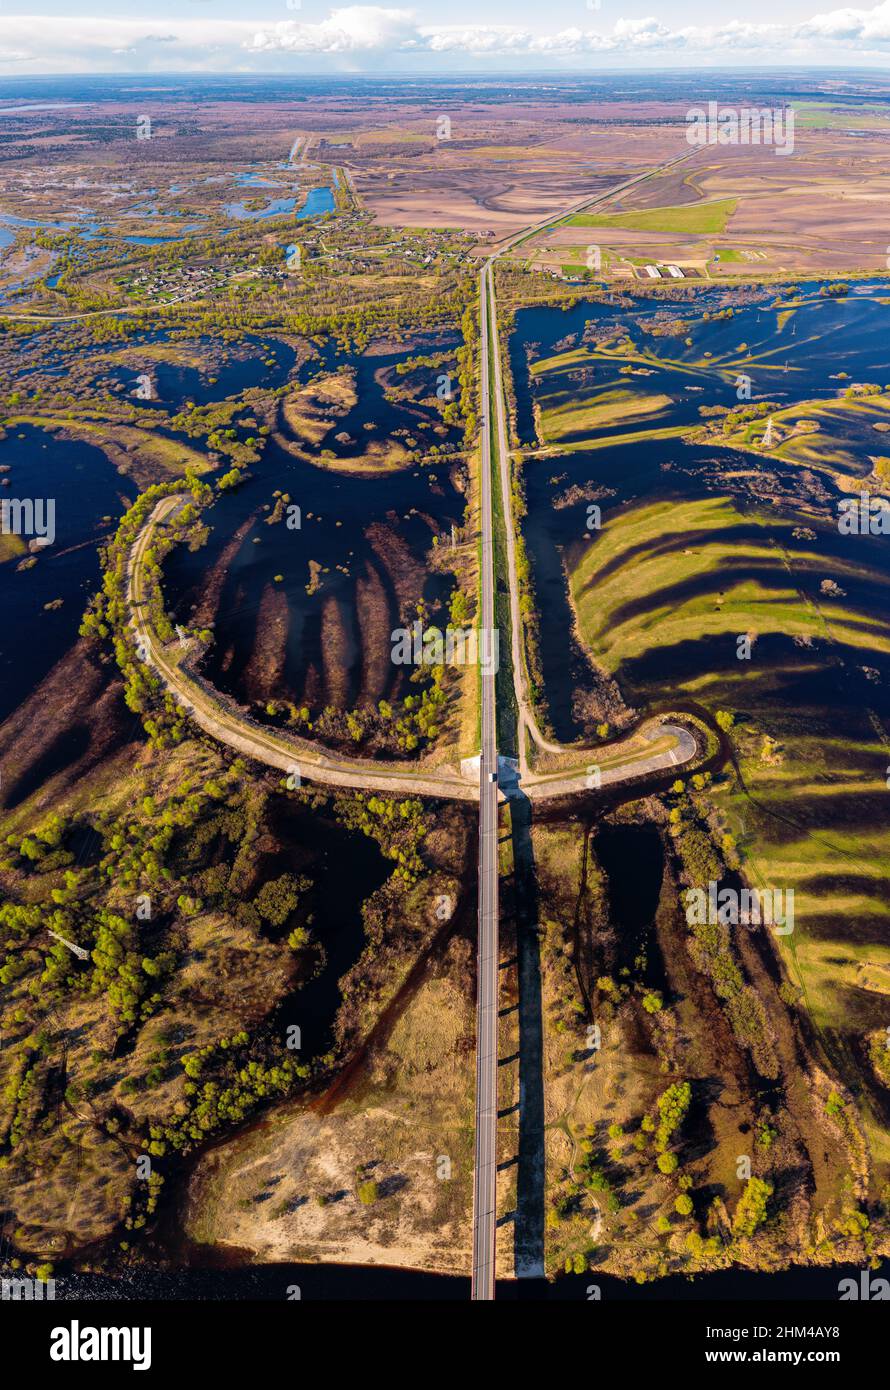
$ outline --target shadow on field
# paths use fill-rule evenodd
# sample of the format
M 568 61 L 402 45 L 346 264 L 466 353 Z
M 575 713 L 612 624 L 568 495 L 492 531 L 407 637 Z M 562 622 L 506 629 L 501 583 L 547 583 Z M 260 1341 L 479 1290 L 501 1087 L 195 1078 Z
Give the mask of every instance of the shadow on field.
M 515 902 L 519 997 L 519 1114 L 517 1196 L 514 1232 L 514 1256 L 516 1276 L 520 1278 L 541 1278 L 544 1273 L 545 1149 L 544 1140 L 543 1037 L 540 955 L 538 933 L 538 898 L 531 830 L 531 804 L 523 794 L 511 798 L 512 843 L 515 884 Z

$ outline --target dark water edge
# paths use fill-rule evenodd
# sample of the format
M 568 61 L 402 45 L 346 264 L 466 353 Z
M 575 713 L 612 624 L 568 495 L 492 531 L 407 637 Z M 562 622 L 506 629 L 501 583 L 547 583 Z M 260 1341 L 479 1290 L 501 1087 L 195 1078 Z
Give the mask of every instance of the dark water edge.
M 19 572 L 17 558 L 0 567 L 0 600 L 4 619 L 0 628 L 0 723 L 13 713 L 71 648 L 88 599 L 100 583 L 99 542 L 115 531 L 126 502 L 132 501 L 138 491 L 132 480 L 119 474 L 98 447 L 79 440 L 59 440 L 50 431 L 24 424 L 0 439 L 0 462 L 11 469 L 3 498 L 39 499 L 47 506 L 52 503 L 56 542 L 38 555 L 34 568 Z M 62 599 L 62 607 L 49 610 L 46 605 Z
M 144 1270 L 122 1277 L 95 1275 L 60 1276 L 56 1280 L 56 1301 L 248 1301 L 269 1302 L 305 1299 L 324 1301 L 469 1301 L 470 1277 L 450 1276 L 386 1267 L 309 1264 L 278 1264 L 222 1270 L 198 1269 L 174 1271 Z M 542 1279 L 498 1280 L 496 1294 L 500 1301 L 587 1301 L 598 1296 L 604 1301 L 639 1302 L 754 1301 L 777 1302 L 795 1301 L 838 1302 L 840 1280 L 852 1277 L 858 1287 L 864 1266 L 839 1265 L 828 1267 L 794 1267 L 774 1273 L 743 1270 L 723 1271 L 694 1278 L 676 1275 L 642 1285 L 595 1272 L 562 1276 L 552 1282 Z M 884 1261 L 880 1270 L 869 1273 L 872 1280 L 890 1275 L 890 1262 Z
M 537 362 L 570 345 L 581 346 L 587 325 L 620 333 L 652 356 L 645 389 L 671 400 L 657 418 L 657 425 L 687 428 L 700 424 L 699 407 L 737 404 L 735 392 L 721 375 L 743 341 L 752 354 L 755 398 L 786 406 L 836 397 L 843 381 L 881 385 L 890 372 L 881 280 L 858 284 L 856 293 L 837 300 L 820 296 L 818 280 L 798 284 L 801 306 L 786 337 L 779 323 L 780 288 L 762 289 L 753 300 L 735 304 L 732 319 L 703 318 L 722 304 L 725 288 L 701 288 L 690 301 L 659 301 L 628 294 L 629 304 L 614 305 L 582 299 L 569 308 L 535 305 L 518 310 L 508 340 L 519 437 L 525 447 L 537 445 L 534 402 L 545 403 L 530 375 L 526 358 Z M 647 503 L 701 501 L 717 491 L 727 491 L 740 515 L 750 515 L 752 540 L 763 501 L 727 483 L 727 475 L 752 468 L 751 455 L 708 442 L 686 444 L 681 438 L 635 439 L 625 420 L 596 429 L 597 449 L 576 448 L 578 435 L 559 440 L 554 456 L 528 459 L 523 470 L 527 512 L 522 524 L 539 609 L 549 617 L 537 632 L 547 715 L 555 737 L 569 743 L 589 735 L 575 697 L 592 683 L 591 657 L 578 641 L 568 578 L 584 551 L 585 499 L 554 506 L 560 492 L 573 487 L 602 489 L 605 520 Z M 640 709 L 688 680 L 703 666 L 720 671 L 723 661 L 720 641 L 701 640 L 640 653 L 613 673 L 627 705 Z M 841 564 L 856 576 L 850 599 L 869 616 L 885 612 L 886 549 L 862 544 L 868 537 L 847 538 L 827 523 L 840 495 L 827 475 L 818 482 L 827 499 L 817 535 L 826 561 Z M 776 679 L 770 703 L 778 719 L 806 703 L 833 710 L 864 703 L 861 691 L 845 692 L 850 683 L 813 672 L 806 678 Z M 769 467 L 776 499 L 770 504 L 789 524 L 782 540 L 792 558 L 806 547 L 794 534 L 807 493 L 799 466 L 772 458 Z M 665 309 L 689 319 L 689 331 L 683 338 L 650 336 L 645 325 Z M 593 390 L 621 389 L 623 368 L 588 354 Z M 791 641 L 771 638 L 760 647 L 776 670 L 787 660 Z M 867 477 L 873 443 L 854 434 L 843 436 L 862 462 L 861 479 Z M 673 361 L 692 366 L 695 379 L 671 365 Z

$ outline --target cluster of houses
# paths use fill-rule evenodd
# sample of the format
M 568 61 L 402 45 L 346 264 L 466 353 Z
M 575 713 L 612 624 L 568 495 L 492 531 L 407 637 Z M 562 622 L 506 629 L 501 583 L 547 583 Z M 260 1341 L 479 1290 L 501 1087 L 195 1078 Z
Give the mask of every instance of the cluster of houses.
M 190 292 L 198 292 L 218 286 L 223 274 L 218 267 L 203 265 L 191 266 L 183 265 L 170 268 L 153 267 L 142 271 L 133 276 L 127 287 L 132 291 L 152 297 L 163 294 L 186 294 Z

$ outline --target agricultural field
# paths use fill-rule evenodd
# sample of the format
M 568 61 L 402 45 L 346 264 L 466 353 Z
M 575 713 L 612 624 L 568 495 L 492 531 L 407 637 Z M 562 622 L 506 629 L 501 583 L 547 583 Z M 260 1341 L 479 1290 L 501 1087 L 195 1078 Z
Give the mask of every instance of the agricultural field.
M 588 214 L 580 213 L 566 220 L 565 225 L 570 227 L 616 229 L 665 233 L 687 233 L 703 235 L 723 232 L 737 207 L 735 198 L 715 201 L 706 201 L 673 207 L 649 208 L 619 213 Z
M 543 263 L 573 266 L 569 248 L 578 243 L 580 228 L 597 247 L 610 282 L 634 278 L 633 267 L 640 264 L 679 265 L 687 278 L 726 282 L 877 272 L 886 269 L 885 243 L 878 208 L 887 191 L 887 173 L 875 144 L 852 129 L 816 132 L 805 123 L 797 130 L 794 158 L 778 158 L 770 151 L 706 148 L 682 165 L 635 186 L 611 201 L 607 212 L 583 212 L 546 229 L 521 246 L 530 264 L 544 254 Z
M 840 1270 L 874 1271 L 890 1252 L 890 792 L 890 506 L 886 102 L 877 76 L 843 96 L 820 76 L 721 76 L 720 100 L 800 103 L 794 158 L 760 146 L 689 145 L 687 116 L 699 83 L 688 74 L 501 78 L 295 75 L 59 79 L 59 101 L 12 96 L 0 137 L 0 502 L 0 585 L 0 1273 L 129 1296 L 180 1287 L 225 1307 L 303 1285 L 321 1296 L 463 1298 L 482 1281 L 494 1296 L 619 1299 L 760 1296 L 766 1279 L 834 1298 Z M 732 919 L 708 916 L 714 891 L 748 905 Z M 751 920 L 754 889 L 779 902 L 775 918 Z M 465 645 L 491 639 L 494 668 Z

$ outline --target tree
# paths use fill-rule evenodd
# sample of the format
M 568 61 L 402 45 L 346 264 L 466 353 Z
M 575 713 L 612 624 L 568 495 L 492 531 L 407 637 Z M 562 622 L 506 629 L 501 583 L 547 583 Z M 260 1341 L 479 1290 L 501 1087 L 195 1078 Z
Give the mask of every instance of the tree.
M 774 1190 L 772 1184 L 760 1178 L 753 1177 L 748 1180 L 745 1189 L 738 1203 L 732 1224 L 733 1234 L 737 1236 L 750 1237 L 766 1218 L 768 1200 Z
M 691 1102 L 691 1088 L 688 1082 L 671 1084 L 658 1100 L 659 1123 L 656 1135 L 656 1147 L 660 1152 L 666 1149 L 672 1136 L 682 1123 Z
M 693 1210 L 693 1203 L 691 1198 L 686 1193 L 682 1193 L 675 1198 L 674 1209 L 680 1216 L 687 1216 L 691 1214 Z
M 300 899 L 300 893 L 310 886 L 307 879 L 298 879 L 287 872 L 278 878 L 264 884 L 254 899 L 254 905 L 264 919 L 274 926 L 282 926 L 297 907 Z
M 372 1179 L 368 1179 L 359 1184 L 357 1191 L 358 1197 L 361 1203 L 367 1206 L 373 1205 L 377 1201 L 379 1194 L 378 1184 Z

